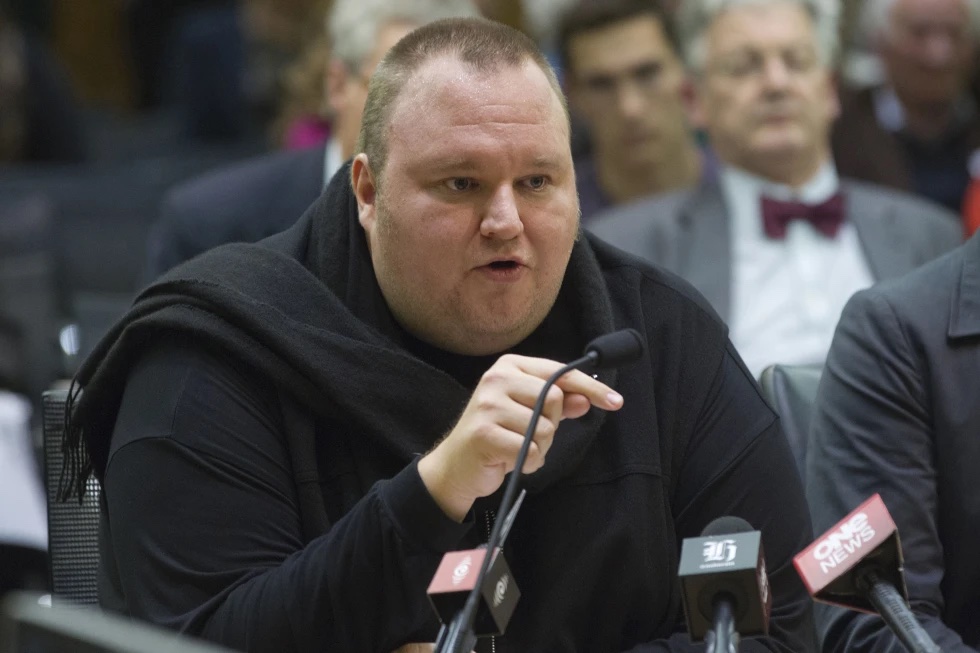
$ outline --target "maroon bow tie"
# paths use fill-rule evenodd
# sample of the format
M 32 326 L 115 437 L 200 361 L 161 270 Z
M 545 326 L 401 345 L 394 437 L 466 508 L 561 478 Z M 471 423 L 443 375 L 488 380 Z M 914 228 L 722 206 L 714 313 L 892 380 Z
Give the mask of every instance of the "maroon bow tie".
M 830 239 L 835 237 L 844 219 L 844 200 L 842 194 L 838 192 L 827 200 L 819 204 L 812 205 L 791 201 L 781 201 L 762 196 L 761 205 L 764 229 L 767 236 L 774 239 L 781 239 L 785 238 L 787 227 L 790 221 L 797 219 L 807 220 L 818 230 Z

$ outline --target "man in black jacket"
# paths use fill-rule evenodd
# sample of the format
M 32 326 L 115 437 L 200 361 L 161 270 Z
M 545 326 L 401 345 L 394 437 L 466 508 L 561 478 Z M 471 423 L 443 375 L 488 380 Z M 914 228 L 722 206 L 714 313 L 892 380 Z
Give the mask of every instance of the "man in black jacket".
M 980 364 L 980 237 L 976 235 L 958 249 L 897 280 L 886 282 L 855 295 L 843 312 L 822 377 L 812 423 L 806 475 L 816 531 L 826 530 L 875 492 L 880 493 L 900 532 L 910 605 L 926 631 L 945 653 L 976 653 L 980 648 L 980 565 L 976 564 L 980 541 L 980 495 L 976 490 L 976 472 L 980 457 L 980 407 L 976 387 Z M 906 650 L 879 617 L 821 606 L 818 617 L 824 652 L 895 653 Z
M 257 651 L 391 651 L 414 642 L 432 642 L 439 626 L 424 593 L 443 553 L 484 542 L 543 381 L 596 336 L 630 325 L 650 343 L 647 355 L 628 369 L 565 375 L 548 395 L 521 482 L 528 493 L 507 542 L 507 557 L 523 596 L 504 636 L 479 643 L 479 651 L 700 651 L 685 632 L 677 570 L 680 543 L 723 514 L 741 516 L 763 533 L 774 602 L 769 637 L 744 642 L 741 651 L 811 652 L 815 647 L 810 603 L 790 561 L 813 537 L 801 484 L 776 418 L 728 341 L 725 327 L 689 285 L 580 233 L 567 113 L 555 76 L 530 39 L 498 23 L 472 19 L 437 22 L 409 34 L 384 58 L 370 86 L 357 155 L 295 227 L 260 244 L 223 246 L 174 270 L 146 291 L 81 369 L 68 443 L 84 441 L 105 493 L 102 599 L 104 606 L 236 647 Z

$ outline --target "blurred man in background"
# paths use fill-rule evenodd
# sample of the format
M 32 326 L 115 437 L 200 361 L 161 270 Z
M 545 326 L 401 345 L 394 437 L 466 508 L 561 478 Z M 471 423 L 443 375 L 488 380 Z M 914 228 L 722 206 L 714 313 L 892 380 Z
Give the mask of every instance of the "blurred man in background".
M 686 0 L 680 14 L 686 57 L 696 82 L 694 122 L 708 132 L 713 149 L 722 164 L 718 181 L 707 181 L 692 191 L 683 191 L 612 210 L 591 225 L 594 232 L 614 244 L 677 272 L 701 291 L 731 328 L 731 339 L 754 374 L 773 363 L 820 363 L 826 356 L 841 309 L 851 294 L 877 280 L 902 274 L 961 243 L 958 217 L 935 206 L 896 192 L 839 179 L 830 153 L 829 132 L 839 107 L 831 69 L 837 38 L 836 21 L 819 0 L 749 0 L 720 3 L 707 0 Z
M 702 174 L 703 157 L 696 144 L 685 115 L 683 95 L 686 78 L 676 37 L 668 17 L 658 0 L 586 0 L 568 13 L 561 23 L 559 43 L 569 101 L 588 129 L 591 152 L 576 158 L 576 174 L 583 218 L 587 220 L 605 208 L 651 195 L 694 185 Z
M 817 533 L 830 528 L 874 493 L 880 493 L 900 533 L 909 605 L 926 632 L 944 653 L 976 653 L 980 648 L 980 566 L 976 562 L 980 541 L 980 495 L 976 491 L 976 472 L 980 457 L 980 404 L 976 397 L 976 379 L 980 371 L 980 309 L 976 298 L 980 282 L 980 236 L 976 236 L 958 249 L 905 276 L 857 293 L 843 311 L 820 383 L 812 420 L 806 470 L 807 493 Z M 880 617 L 818 604 L 816 611 L 823 652 L 829 653 L 900 653 L 907 649 Z
M 971 76 L 980 53 L 980 0 L 865 0 L 863 28 L 882 65 L 883 84 L 844 96 L 842 114 L 833 131 L 834 154 L 841 174 L 915 192 L 959 213 L 969 178 L 969 159 L 980 147 L 980 114 L 970 91 Z
M 353 152 L 370 77 L 377 64 L 390 47 L 413 28 L 440 18 L 478 15 L 470 0 L 401 0 L 396 3 L 385 0 L 336 0 L 328 19 L 331 49 L 326 82 L 326 101 L 330 106 L 332 137 L 323 147 L 277 153 L 235 165 L 181 185 L 171 191 L 164 201 L 160 216 L 148 239 L 145 281 L 151 281 L 172 267 L 208 249 L 227 242 L 254 242 L 291 226 L 319 195 L 332 175 Z

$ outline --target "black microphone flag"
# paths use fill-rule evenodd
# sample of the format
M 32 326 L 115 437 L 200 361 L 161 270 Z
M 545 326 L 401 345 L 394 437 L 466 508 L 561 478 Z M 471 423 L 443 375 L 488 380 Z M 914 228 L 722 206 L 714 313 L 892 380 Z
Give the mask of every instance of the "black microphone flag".
M 705 527 L 706 536 L 683 539 L 678 575 L 680 579 L 687 626 L 692 641 L 702 641 L 715 625 L 716 604 L 721 597 L 732 603 L 735 630 L 742 636 L 756 636 L 767 635 L 771 602 L 771 596 L 760 533 L 740 518 L 722 517 Z

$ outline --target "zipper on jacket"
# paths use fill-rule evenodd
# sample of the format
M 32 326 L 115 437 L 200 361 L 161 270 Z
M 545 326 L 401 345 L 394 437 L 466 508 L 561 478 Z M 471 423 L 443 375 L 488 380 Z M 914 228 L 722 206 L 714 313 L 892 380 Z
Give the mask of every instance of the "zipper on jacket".
M 484 542 L 488 544 L 496 519 L 496 511 L 487 509 L 484 513 L 485 531 Z M 496 653 L 495 636 L 490 636 L 490 653 Z M 492 553 L 488 550 L 487 555 L 492 555 Z
M 484 511 L 485 531 L 484 538 L 484 543 L 488 543 L 495 523 L 496 515 L 496 511 L 488 509 L 489 510 Z

